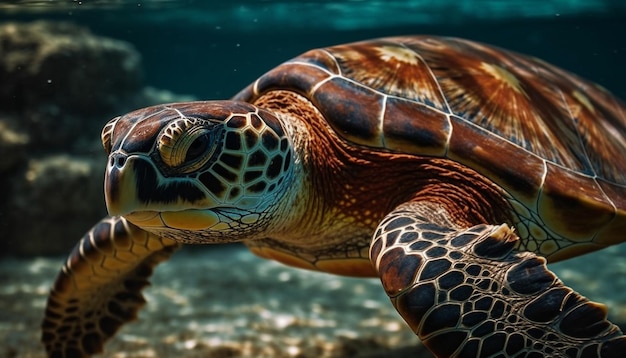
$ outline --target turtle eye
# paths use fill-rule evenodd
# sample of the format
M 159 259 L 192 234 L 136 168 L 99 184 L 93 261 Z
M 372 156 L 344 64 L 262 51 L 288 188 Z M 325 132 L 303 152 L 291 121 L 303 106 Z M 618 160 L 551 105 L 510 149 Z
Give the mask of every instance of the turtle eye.
M 189 146 L 186 153 L 185 162 L 189 162 L 193 161 L 197 159 L 206 152 L 209 146 L 210 140 L 209 133 L 204 133 L 196 138 Z
M 210 129 L 199 123 L 195 123 L 192 121 L 185 120 L 183 121 L 176 121 L 167 126 L 160 135 L 157 144 L 157 149 L 161 158 L 166 165 L 183 173 L 190 173 L 202 167 L 210 158 L 216 146 L 215 131 Z

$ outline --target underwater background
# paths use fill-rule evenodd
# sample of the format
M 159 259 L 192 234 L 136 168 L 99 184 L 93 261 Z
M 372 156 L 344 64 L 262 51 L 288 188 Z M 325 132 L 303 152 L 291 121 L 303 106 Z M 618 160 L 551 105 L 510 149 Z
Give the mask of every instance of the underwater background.
M 0 272 L 0 357 L 44 357 L 39 328 L 48 290 L 70 248 L 105 212 L 102 194 L 104 159 L 99 137 L 103 124 L 113 117 L 139 107 L 178 100 L 229 98 L 270 68 L 311 48 L 391 35 L 432 34 L 469 38 L 535 56 L 605 86 L 622 100 L 626 99 L 626 1 L 573 0 L 303 1 L 294 0 L 274 1 L 84 1 L 0 1 Z M 152 286 L 146 290 L 147 304 L 136 323 L 126 325 L 106 347 L 105 357 L 374 357 L 429 356 L 395 312 L 376 280 L 360 280 L 296 270 L 254 257 L 238 245 L 184 248 L 156 270 Z M 621 245 L 551 266 L 562 280 L 590 298 L 608 305 L 611 319 L 626 328 L 626 245 Z

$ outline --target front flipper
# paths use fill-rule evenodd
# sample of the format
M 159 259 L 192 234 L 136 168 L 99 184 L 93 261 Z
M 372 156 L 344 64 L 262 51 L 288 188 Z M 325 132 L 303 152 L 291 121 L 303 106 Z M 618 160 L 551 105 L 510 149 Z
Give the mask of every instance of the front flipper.
M 42 339 L 49 357 L 86 357 L 102 351 L 103 343 L 116 332 L 121 325 L 136 318 L 138 312 L 145 302 L 141 291 L 148 283 L 148 279 L 157 264 L 167 259 L 179 245 L 174 241 L 158 237 L 142 230 L 120 217 L 109 217 L 102 220 L 89 231 L 73 249 L 56 279 L 49 296 L 42 326 Z
M 450 216 L 443 210 L 427 204 L 412 203 L 400 207 L 386 217 L 378 227 L 370 251 L 370 257 L 394 306 L 426 346 L 439 357 L 623 357 L 626 351 L 626 338 L 617 327 L 607 320 L 606 307 L 590 301 L 564 285 L 545 265 L 546 260 L 532 253 L 515 251 L 518 238 L 508 226 L 479 225 L 464 230 L 455 226 Z

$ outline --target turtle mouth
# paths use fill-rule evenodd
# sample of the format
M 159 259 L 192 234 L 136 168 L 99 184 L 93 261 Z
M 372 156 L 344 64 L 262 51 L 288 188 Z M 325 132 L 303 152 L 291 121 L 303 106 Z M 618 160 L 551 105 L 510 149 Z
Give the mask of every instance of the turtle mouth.
M 145 210 L 133 211 L 127 214 L 123 215 L 127 220 L 136 225 L 147 230 L 170 229 L 189 231 L 218 231 L 231 230 L 235 227 L 252 225 L 258 222 L 261 217 L 261 214 L 230 207 L 215 207 L 217 208 L 197 209 L 188 209 L 176 211 L 161 211 Z
M 147 230 L 152 229 L 166 228 L 182 230 L 200 231 L 201 230 L 220 230 L 222 225 L 225 224 L 216 211 L 212 209 L 187 209 L 178 211 L 152 211 L 148 210 L 134 211 L 127 214 L 123 215 L 127 220 L 136 225 Z

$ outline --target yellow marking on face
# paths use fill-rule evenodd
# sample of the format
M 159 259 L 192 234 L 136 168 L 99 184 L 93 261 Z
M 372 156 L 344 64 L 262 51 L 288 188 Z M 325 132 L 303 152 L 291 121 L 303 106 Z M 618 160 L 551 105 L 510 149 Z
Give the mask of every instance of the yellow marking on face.
M 133 212 L 124 216 L 127 220 L 136 225 L 140 227 L 164 227 L 164 224 L 160 217 L 158 212 L 152 211 L 139 211 L 137 212 Z
M 526 96 L 526 94 L 521 86 L 519 81 L 516 76 L 507 70 L 499 66 L 483 62 L 481 64 L 481 68 L 487 73 L 518 93 Z
M 392 60 L 412 65 L 418 65 L 419 61 L 415 54 L 411 51 L 407 49 L 401 47 L 393 46 L 382 46 L 377 48 L 380 57 L 383 61 L 388 62 Z
M 213 211 L 189 210 L 184 210 L 184 211 L 162 212 L 161 216 L 164 222 L 168 227 L 187 230 L 200 230 L 212 228 L 221 221 L 219 218 Z

